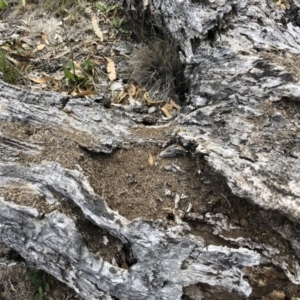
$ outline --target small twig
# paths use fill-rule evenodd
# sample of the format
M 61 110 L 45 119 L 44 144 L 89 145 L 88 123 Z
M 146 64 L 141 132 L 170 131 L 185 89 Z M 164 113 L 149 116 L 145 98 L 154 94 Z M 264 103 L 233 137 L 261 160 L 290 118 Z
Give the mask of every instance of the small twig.
M 123 189 L 131 196 L 132 196 L 124 186 L 123 185 Z
M 140 184 L 138 182 L 133 188 L 135 191 L 136 187 Z
M 230 208 L 231 206 L 231 205 L 227 198 L 221 193 L 221 195 L 227 202 L 229 206 Z

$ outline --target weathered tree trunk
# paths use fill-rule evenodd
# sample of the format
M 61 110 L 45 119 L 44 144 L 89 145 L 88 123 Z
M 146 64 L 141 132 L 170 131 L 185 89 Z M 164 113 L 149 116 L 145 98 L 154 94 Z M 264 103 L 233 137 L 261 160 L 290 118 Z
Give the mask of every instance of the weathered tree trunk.
M 229 237 L 225 233 L 234 230 L 234 221 L 224 215 L 199 212 L 174 212 L 175 224 L 169 225 L 163 221 L 151 221 L 140 218 L 130 221 L 108 207 L 104 199 L 91 188 L 90 181 L 102 179 L 85 176 L 80 166 L 80 154 L 77 158 L 78 170 L 66 168 L 72 147 L 79 148 L 83 156 L 92 152 L 109 154 L 118 148 L 130 149 L 138 144 L 157 143 L 154 139 L 140 137 L 134 129 L 144 128 L 135 121 L 142 117 L 135 112 L 104 109 L 92 100 L 69 99 L 54 93 L 34 93 L 0 82 L 0 233 L 2 241 L 21 255 L 29 265 L 42 269 L 67 284 L 85 299 L 108 299 L 112 296 L 121 299 L 181 299 L 184 287 L 196 285 L 199 291 L 194 296 L 188 291 L 189 299 L 208 299 L 204 291 L 209 289 L 212 300 L 220 292 L 226 291 L 240 299 L 244 297 L 261 297 L 273 289 L 259 290 L 263 285 L 255 276 L 262 276 L 264 265 L 280 274 L 281 280 L 297 286 L 300 282 L 299 260 L 300 246 L 297 232 L 300 210 L 299 124 L 298 126 L 300 88 L 298 76 L 300 41 L 298 22 L 298 3 L 289 2 L 290 11 L 281 9 L 271 0 L 246 1 L 216 0 L 212 1 L 152 0 L 148 1 L 127 1 L 127 6 L 137 17 L 145 12 L 155 25 L 168 32 L 180 47 L 188 87 L 187 104 L 176 119 L 178 128 L 173 131 L 177 142 L 189 150 L 206 157 L 208 171 L 224 176 L 233 194 L 246 199 L 260 208 L 268 230 L 276 233 L 282 244 L 288 243 L 283 253 L 281 246 L 274 241 L 267 244 L 255 242 L 255 236 L 239 235 Z M 97 251 L 93 251 L 86 246 L 85 232 L 80 229 L 75 220 L 88 220 L 103 232 L 98 237 L 108 236 L 124 246 L 118 257 L 121 262 L 113 264 L 99 243 Z M 211 224 L 215 232 L 228 246 L 223 246 L 204 241 L 203 237 L 191 233 L 187 220 Z M 58 141 L 57 149 L 44 157 L 48 147 Z M 30 138 L 37 132 L 44 132 L 44 140 Z M 237 205 L 246 205 L 240 198 Z M 69 144 L 67 149 L 64 144 L 67 139 Z M 161 129 L 153 126 L 152 131 Z

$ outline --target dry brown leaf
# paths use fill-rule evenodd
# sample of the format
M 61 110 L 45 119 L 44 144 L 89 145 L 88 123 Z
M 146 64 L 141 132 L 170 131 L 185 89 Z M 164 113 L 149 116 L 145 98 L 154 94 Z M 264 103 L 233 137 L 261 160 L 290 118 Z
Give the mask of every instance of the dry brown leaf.
M 124 90 L 123 88 L 118 94 L 117 98 L 117 102 L 120 103 L 121 103 L 123 99 L 127 96 L 127 94 Z
M 7 55 L 5 55 L 6 59 L 18 66 L 21 64 L 15 59 Z
M 45 44 L 49 45 L 49 41 L 47 36 L 48 35 L 42 32 L 41 33 L 42 39 L 44 40 Z
M 38 46 L 37 44 L 36 50 L 39 51 L 44 49 L 46 45 L 47 44 L 39 44 Z
M 43 50 L 45 48 L 46 44 L 40 44 L 36 46 L 36 47 L 33 51 L 34 54 L 35 52 Z
M 176 110 L 180 110 L 181 108 L 181 106 L 176 103 L 171 99 L 169 102 Z
M 72 95 L 77 98 L 83 97 L 96 95 L 97 94 L 96 91 L 81 91 L 77 93 L 76 92 L 74 93 L 73 91 Z
M 12 52 L 11 48 L 7 46 L 3 45 L 2 47 L 1 45 L 1 49 L 2 49 L 8 52 Z
M 36 83 L 43 84 L 45 84 L 47 81 L 46 77 L 37 78 L 29 76 L 27 76 L 30 80 Z
M 151 167 L 152 165 L 153 167 L 154 161 L 153 157 L 151 153 L 149 153 L 148 159 L 148 163 Z
M 138 96 L 139 92 L 140 94 L 141 89 L 139 85 L 137 85 L 136 88 L 136 96 Z
M 164 103 L 164 101 L 163 100 L 159 101 L 152 101 L 147 99 L 146 101 L 147 103 L 146 102 L 147 106 L 151 106 L 158 105 L 162 103 Z
M 116 8 L 109 17 L 110 20 L 116 19 L 115 18 L 118 11 Z
M 21 40 L 19 39 L 14 39 L 13 42 L 13 48 L 14 50 L 21 49 L 22 49 L 22 47 Z
M 25 51 L 21 54 L 20 54 L 22 57 L 33 58 L 31 55 L 31 50 L 26 50 L 28 51 Z
M 165 102 L 163 100 L 161 101 L 153 101 L 151 100 L 149 95 L 148 92 L 145 92 L 143 96 L 145 101 L 146 101 L 146 105 L 149 106 L 157 105 Z
M 128 89 L 128 93 L 133 97 L 136 97 L 138 94 L 140 90 L 140 87 L 131 82 L 129 85 Z
M 95 34 L 99 37 L 101 42 L 103 42 L 104 38 L 103 35 L 103 33 L 100 29 L 98 25 L 98 21 L 99 21 L 97 17 L 94 15 L 92 15 L 92 24 Z
M 100 60 L 94 59 L 93 62 L 95 65 L 100 66 L 104 64 L 105 62 L 105 60 Z
M 87 40 L 83 41 L 85 47 L 93 46 L 97 47 L 98 46 L 98 42 L 99 40 L 97 39 L 93 39 L 95 40 Z
M 116 78 L 116 74 L 115 65 L 112 59 L 108 58 L 106 58 L 108 63 L 107 66 L 107 70 L 108 76 L 110 80 L 110 81 L 114 81 Z
M 134 97 L 136 92 L 136 88 L 134 84 L 132 83 L 130 83 L 128 89 L 129 96 L 130 94 L 133 98 Z
M 148 93 L 149 92 L 144 92 L 144 95 L 143 96 L 146 102 L 152 102 L 150 99 L 150 97 Z
M 167 118 L 170 118 L 172 115 L 174 109 L 172 105 L 168 103 L 164 105 L 161 109 L 164 114 Z

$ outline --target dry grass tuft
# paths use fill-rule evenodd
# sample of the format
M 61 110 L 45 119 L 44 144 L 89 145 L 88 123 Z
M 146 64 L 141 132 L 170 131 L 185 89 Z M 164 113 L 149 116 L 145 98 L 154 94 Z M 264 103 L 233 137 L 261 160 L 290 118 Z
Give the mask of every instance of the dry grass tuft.
M 131 71 L 131 78 L 147 90 L 153 99 L 158 100 L 163 100 L 168 101 L 170 97 L 174 97 L 183 86 L 182 78 L 183 70 L 183 66 L 179 57 L 176 45 L 168 39 L 159 39 L 155 38 L 135 49 L 130 63 Z

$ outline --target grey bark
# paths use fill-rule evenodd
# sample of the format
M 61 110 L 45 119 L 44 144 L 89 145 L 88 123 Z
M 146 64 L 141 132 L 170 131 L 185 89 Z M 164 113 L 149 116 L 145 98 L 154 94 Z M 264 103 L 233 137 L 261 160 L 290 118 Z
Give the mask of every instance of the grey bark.
M 187 233 L 190 228 L 184 223 L 166 229 L 162 224 L 141 220 L 129 221 L 107 207 L 104 200 L 94 193 L 86 178 L 78 170 L 68 170 L 56 163 L 43 163 L 30 167 L 20 166 L 17 162 L 13 162 L 13 151 L 17 160 L 20 149 L 32 155 L 39 150 L 39 145 L 31 145 L 19 140 L 1 137 L 0 187 L 8 188 L 12 185 L 19 185 L 43 197 L 48 203 L 53 205 L 61 199 L 66 199 L 78 206 L 86 218 L 125 244 L 130 245 L 134 258 L 138 261 L 130 269 L 126 270 L 114 266 L 88 250 L 73 221 L 67 216 L 57 211 L 45 215 L 34 208 L 15 204 L 9 196 L 1 197 L 0 216 L 1 239 L 4 243 L 18 252 L 28 263 L 49 273 L 67 284 L 86 299 L 97 299 L 106 293 L 121 299 L 180 299 L 182 287 L 199 282 L 220 286 L 243 295 L 248 295 L 251 291 L 249 283 L 243 279 L 241 269 L 245 266 L 251 266 L 259 263 L 259 254 L 246 248 L 234 249 L 216 246 L 204 247 L 203 240 Z M 72 137 L 82 146 L 95 151 L 110 152 L 114 145 L 125 146 L 136 139 L 127 133 L 126 128 L 136 125 L 124 116 L 117 116 L 113 123 L 114 114 L 100 107 L 96 115 L 94 109 L 82 105 L 82 101 L 69 101 L 67 105 L 72 109 L 72 114 L 64 112 L 61 108 L 62 96 L 51 94 L 36 94 L 6 85 L 2 81 L 1 114 L 0 118 L 5 121 L 24 121 L 37 126 L 61 126 L 64 131 L 74 133 Z M 100 118 L 102 126 L 95 126 Z M 81 133 L 86 140 L 81 141 Z M 88 137 L 97 135 L 98 139 Z
M 148 4 L 155 23 L 162 28 L 166 28 L 182 48 L 182 59 L 186 66 L 185 75 L 188 81 L 190 106 L 187 114 L 181 121 L 185 128 L 179 135 L 184 144 L 196 143 L 198 152 L 207 155 L 207 160 L 212 167 L 226 177 L 229 186 L 236 195 L 246 198 L 267 209 L 277 209 L 291 218 L 297 220 L 299 216 L 299 174 L 298 170 L 299 144 L 297 133 L 299 129 L 298 121 L 299 81 L 297 69 L 300 41 L 300 28 L 292 23 L 292 12 L 288 18 L 284 10 L 280 10 L 273 1 L 209 1 L 205 2 L 195 1 L 153 1 Z M 138 1 L 131 1 L 130 7 L 139 9 L 140 13 L 147 8 L 137 5 Z M 296 15 L 300 6 L 297 2 L 291 1 L 291 7 Z
M 187 149 L 192 143 L 198 153 L 204 154 L 211 168 L 224 176 L 233 193 L 249 200 L 263 208 L 274 210 L 289 217 L 294 222 L 299 222 L 299 147 L 298 102 L 300 87 L 294 67 L 300 50 L 299 28 L 291 22 L 280 24 L 284 13 L 278 9 L 273 1 L 212 1 L 152 0 L 148 1 L 127 1 L 128 8 L 138 15 L 148 10 L 154 23 L 168 31 L 181 47 L 181 59 L 186 66 L 185 75 L 189 86 L 188 105 L 178 118 L 181 129 L 177 134 L 178 139 Z M 15 183 L 44 198 L 50 204 L 59 203 L 63 199 L 77 206 L 86 218 L 130 248 L 136 261 L 129 269 L 123 269 L 114 265 L 88 249 L 73 220 L 62 212 L 41 213 L 38 209 L 19 205 L 13 202 L 14 195 L 1 197 L 0 216 L 0 231 L 2 242 L 15 250 L 31 265 L 44 270 L 65 283 L 86 299 L 115 296 L 120 299 L 181 299 L 183 287 L 198 283 L 202 283 L 223 288 L 242 297 L 248 297 L 253 289 L 244 277 L 244 267 L 267 263 L 271 263 L 283 269 L 292 282 L 299 284 L 299 264 L 292 273 L 290 267 L 276 256 L 276 250 L 252 242 L 246 239 L 231 239 L 238 247 L 204 246 L 203 240 L 190 233 L 188 224 L 179 221 L 176 226 L 167 226 L 161 221 L 154 222 L 140 219 L 130 221 L 110 209 L 102 198 L 93 191 L 87 178 L 79 170 L 69 170 L 54 162 L 44 162 L 30 166 L 22 166 L 18 160 L 19 151 L 33 156 L 41 151 L 42 146 L 0 134 L 0 187 L 8 188 Z M 9 123 L 29 124 L 36 127 L 53 128 L 68 133 L 77 144 L 90 151 L 110 153 L 117 148 L 129 148 L 131 144 L 146 142 L 131 133 L 130 129 L 137 127 L 134 113 L 95 107 L 92 100 L 67 99 L 56 93 L 34 93 L 0 82 L 0 120 Z M 298 239 L 294 237 L 292 228 L 282 227 L 272 227 L 291 243 L 297 255 L 300 249 Z M 214 224 L 216 232 L 221 235 L 226 228 L 226 221 L 223 216 L 205 215 L 207 223 Z M 263 257 L 258 253 L 261 249 L 264 253 Z

